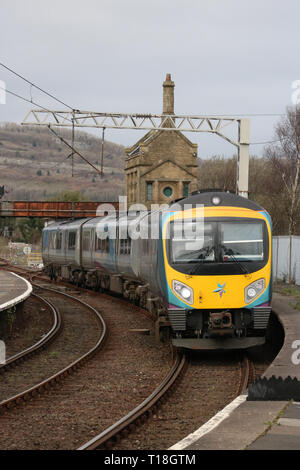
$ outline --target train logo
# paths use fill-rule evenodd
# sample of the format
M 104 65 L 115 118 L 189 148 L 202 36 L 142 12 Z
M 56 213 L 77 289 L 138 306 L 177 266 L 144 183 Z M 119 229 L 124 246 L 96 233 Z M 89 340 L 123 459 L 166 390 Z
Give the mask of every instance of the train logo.
M 226 293 L 225 287 L 226 283 L 225 282 L 222 286 L 219 282 L 218 284 L 218 288 L 213 291 L 215 293 L 219 293 L 221 299 L 223 297 L 221 296 L 225 293 Z

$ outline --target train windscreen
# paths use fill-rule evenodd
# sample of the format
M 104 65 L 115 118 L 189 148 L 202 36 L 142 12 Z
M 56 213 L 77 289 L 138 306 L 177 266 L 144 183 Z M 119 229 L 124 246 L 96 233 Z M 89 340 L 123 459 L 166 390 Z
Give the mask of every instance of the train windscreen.
M 187 230 L 182 230 L 181 221 L 174 221 L 170 223 L 170 239 L 167 243 L 167 250 L 169 263 L 176 269 L 187 274 L 196 274 L 202 271 L 208 274 L 239 274 L 242 272 L 253 272 L 266 264 L 268 257 L 268 236 L 266 224 L 263 220 L 253 219 L 227 219 L 210 219 L 202 220 L 202 227 L 197 235 L 196 221 L 186 221 L 186 226 Z

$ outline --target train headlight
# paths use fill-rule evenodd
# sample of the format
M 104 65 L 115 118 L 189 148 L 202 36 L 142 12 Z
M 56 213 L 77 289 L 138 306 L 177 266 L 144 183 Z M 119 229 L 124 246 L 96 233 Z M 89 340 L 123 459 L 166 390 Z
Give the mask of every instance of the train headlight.
M 213 196 L 215 197 L 212 197 L 212 203 L 215 205 L 219 205 L 221 202 L 221 198 L 217 196 Z
M 255 281 L 249 285 L 245 288 L 245 302 L 248 303 L 255 299 L 257 297 L 261 294 L 265 287 L 265 280 L 266 279 L 262 278 L 256 281 Z
M 183 283 L 179 281 L 173 280 L 172 284 L 172 288 L 173 290 L 181 299 L 190 304 L 193 304 L 193 289 Z

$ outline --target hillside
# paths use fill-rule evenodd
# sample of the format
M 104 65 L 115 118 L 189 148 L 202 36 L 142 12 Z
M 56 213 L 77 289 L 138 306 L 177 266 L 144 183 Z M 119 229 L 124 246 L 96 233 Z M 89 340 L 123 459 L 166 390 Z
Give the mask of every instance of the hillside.
M 54 195 L 63 191 L 81 191 L 88 200 L 117 200 L 119 194 L 124 194 L 124 166 L 125 152 L 123 146 L 105 140 L 104 155 L 104 174 L 103 179 L 87 164 L 78 156 L 74 155 L 74 177 L 71 176 L 71 158 L 67 158 L 71 151 L 46 128 L 21 126 L 16 124 L 6 124 L 0 124 L 0 186 L 5 185 L 5 190 L 9 192 L 4 196 L 3 200 L 50 200 Z M 75 130 L 75 148 L 86 158 L 96 166 L 100 160 L 101 150 L 101 140 L 90 134 Z M 71 142 L 71 131 L 67 129 L 60 129 L 56 131 L 69 142 Z

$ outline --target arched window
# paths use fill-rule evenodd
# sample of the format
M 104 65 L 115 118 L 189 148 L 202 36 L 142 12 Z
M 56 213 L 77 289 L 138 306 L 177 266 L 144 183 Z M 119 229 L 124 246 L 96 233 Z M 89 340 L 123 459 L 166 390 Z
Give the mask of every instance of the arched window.
M 147 201 L 151 201 L 152 199 L 152 182 L 147 182 L 147 186 L 146 189 L 147 193 L 146 195 Z
M 189 183 L 185 182 L 183 185 L 183 197 L 188 197 L 189 193 Z

